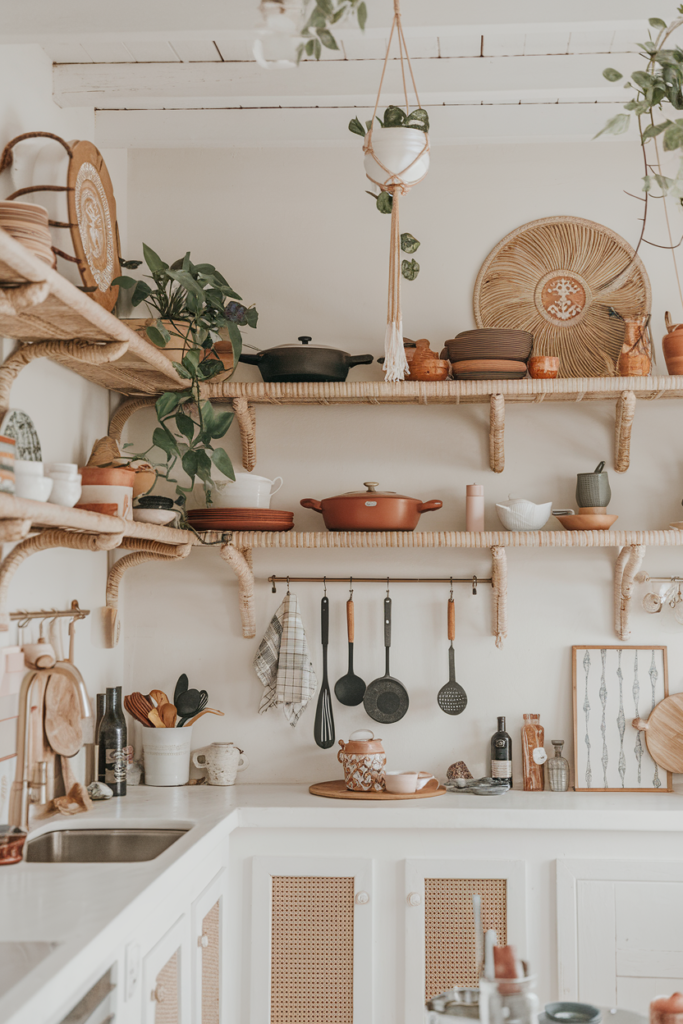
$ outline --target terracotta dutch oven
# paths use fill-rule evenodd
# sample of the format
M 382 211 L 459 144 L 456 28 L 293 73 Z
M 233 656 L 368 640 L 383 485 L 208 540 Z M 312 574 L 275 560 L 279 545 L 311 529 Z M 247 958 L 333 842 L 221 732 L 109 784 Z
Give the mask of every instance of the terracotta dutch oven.
M 365 482 L 366 491 L 349 492 L 320 501 L 310 498 L 302 499 L 300 505 L 322 513 L 327 530 L 354 531 L 412 531 L 417 527 L 421 513 L 440 509 L 444 503 L 437 499 L 426 502 L 391 492 L 378 492 L 378 482 Z

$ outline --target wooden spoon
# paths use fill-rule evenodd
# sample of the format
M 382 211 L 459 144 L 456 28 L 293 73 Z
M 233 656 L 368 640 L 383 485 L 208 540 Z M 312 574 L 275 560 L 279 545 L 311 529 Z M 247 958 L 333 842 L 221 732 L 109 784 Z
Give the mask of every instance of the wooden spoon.
M 157 707 L 160 707 L 165 704 L 169 704 L 169 699 L 165 693 L 161 690 L 155 689 L 156 690 L 151 690 L 149 696 L 153 698 L 156 702 Z
M 153 726 L 157 728 L 164 728 L 166 727 L 160 716 L 157 708 L 154 708 L 148 712 L 148 717 Z
M 126 695 L 124 698 L 124 708 L 130 715 L 143 725 L 147 727 L 151 727 L 147 717 L 148 711 L 142 712 L 133 699 L 133 695 Z
M 221 716 L 225 714 L 221 711 L 209 708 L 206 708 L 189 720 L 185 722 L 183 727 L 190 726 L 205 714 L 209 713 Z
M 174 728 L 176 723 L 177 715 L 176 707 L 173 704 L 167 703 L 166 704 L 160 705 L 158 709 L 158 713 L 162 720 L 166 728 Z

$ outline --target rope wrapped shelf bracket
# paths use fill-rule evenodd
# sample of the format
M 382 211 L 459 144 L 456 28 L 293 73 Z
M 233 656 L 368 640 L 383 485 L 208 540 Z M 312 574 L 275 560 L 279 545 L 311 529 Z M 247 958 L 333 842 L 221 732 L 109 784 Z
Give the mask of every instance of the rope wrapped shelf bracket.
M 255 638 L 256 628 L 254 608 L 254 580 L 252 554 L 251 549 L 240 549 L 229 543 L 221 546 L 220 550 L 221 556 L 230 565 L 238 579 L 239 591 L 239 603 L 243 637 L 249 639 Z
M 504 436 L 505 420 L 505 400 L 503 394 L 493 394 L 490 400 L 490 418 L 489 449 L 490 467 L 493 472 L 498 473 L 504 472 L 505 464 Z
M 636 397 L 634 391 L 624 391 L 620 396 L 617 402 L 615 429 L 615 470 L 621 473 L 626 472 L 630 464 L 630 451 L 631 433 L 636 404 Z
M 646 546 L 637 544 L 623 547 L 619 554 L 615 565 L 614 588 L 614 602 L 615 630 L 620 641 L 627 641 L 631 635 L 629 620 L 630 605 L 635 585 L 635 577 L 641 565 L 646 552 Z
M 234 398 L 232 402 L 234 413 L 240 430 L 242 447 L 242 464 L 244 469 L 250 472 L 255 468 L 256 458 L 255 411 L 245 398 Z

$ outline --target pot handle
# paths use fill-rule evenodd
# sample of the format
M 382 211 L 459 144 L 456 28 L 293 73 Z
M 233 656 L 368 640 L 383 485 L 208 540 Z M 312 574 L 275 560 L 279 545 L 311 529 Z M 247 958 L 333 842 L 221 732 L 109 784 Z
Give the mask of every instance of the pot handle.
M 345 748 L 345 744 L 343 740 L 339 740 L 339 745 L 341 749 L 337 753 L 337 758 L 340 763 L 342 763 L 342 756 L 344 753 Z
M 256 353 L 245 353 L 243 350 L 240 356 L 240 362 L 250 365 L 259 365 L 263 354 L 262 352 Z
M 594 474 L 600 474 L 604 471 L 605 462 L 601 461 L 596 467 L 595 471 L 594 469 Z
M 319 513 L 322 513 L 322 506 L 321 502 L 315 499 L 309 498 L 299 500 L 302 507 L 311 509 Z
M 370 354 L 356 355 L 351 355 L 347 357 L 346 362 L 349 367 L 364 364 L 369 364 L 373 362 L 374 357 Z
M 421 514 L 425 512 L 438 510 L 443 507 L 443 502 L 438 499 L 433 499 L 429 501 L 422 503 L 417 506 L 417 511 Z

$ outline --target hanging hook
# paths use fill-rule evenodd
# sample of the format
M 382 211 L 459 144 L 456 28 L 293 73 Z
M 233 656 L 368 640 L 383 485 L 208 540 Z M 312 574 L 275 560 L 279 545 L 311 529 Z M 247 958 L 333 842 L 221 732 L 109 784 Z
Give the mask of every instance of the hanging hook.
M 448 600 L 453 601 L 454 596 L 453 589 L 453 580 L 451 576 L 450 581 L 450 596 Z
M 327 596 L 326 581 L 326 576 L 323 577 L 324 594 L 325 598 Z
M 476 575 L 473 575 L 472 582 L 472 591 L 473 597 L 477 595 L 478 580 Z
M 269 578 L 269 582 L 271 582 L 271 590 L 272 594 L 277 592 L 276 585 L 276 579 L 274 575 Z
M 391 578 L 387 577 L 386 590 L 386 597 L 389 598 L 390 594 L 389 585 L 390 587 L 390 579 Z
M 350 596 L 349 600 L 353 598 L 353 578 L 352 575 L 349 579 L 350 592 Z
M 287 578 L 287 596 L 290 596 L 290 579 L 288 575 Z

